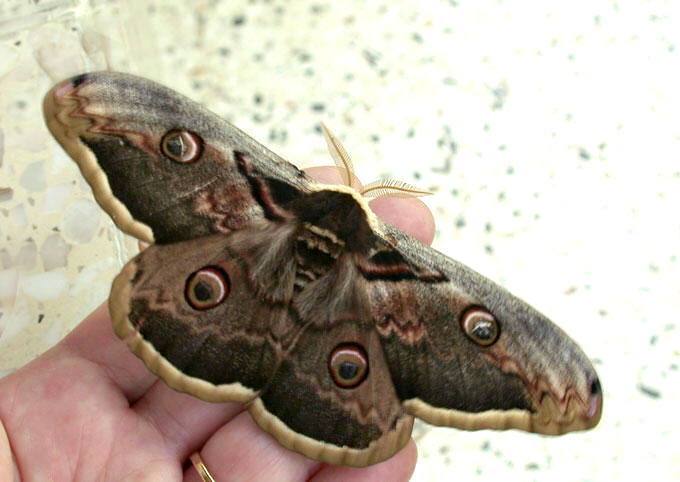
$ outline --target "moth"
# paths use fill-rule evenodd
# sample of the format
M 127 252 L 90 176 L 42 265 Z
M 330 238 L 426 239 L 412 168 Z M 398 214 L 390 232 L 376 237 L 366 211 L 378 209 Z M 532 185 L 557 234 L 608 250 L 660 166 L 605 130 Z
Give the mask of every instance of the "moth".
M 390 457 L 408 442 L 415 416 L 431 424 L 467 429 L 515 429 L 553 435 L 595 427 L 602 413 L 602 393 L 597 373 L 582 350 L 545 316 L 476 272 L 381 221 L 370 211 L 366 199 L 347 185 L 322 185 L 224 120 L 176 92 L 145 79 L 120 73 L 102 72 L 83 74 L 55 85 L 44 100 L 44 113 L 51 133 L 78 164 L 98 203 L 123 231 L 151 245 L 125 265 L 113 283 L 109 303 L 114 331 L 146 365 L 172 388 L 211 402 L 245 403 L 255 421 L 284 446 L 319 461 L 356 466 L 372 465 Z M 341 145 L 329 134 L 333 156 L 345 157 Z M 406 185 L 379 184 L 394 193 Z M 351 179 L 351 165 L 346 165 L 347 182 Z

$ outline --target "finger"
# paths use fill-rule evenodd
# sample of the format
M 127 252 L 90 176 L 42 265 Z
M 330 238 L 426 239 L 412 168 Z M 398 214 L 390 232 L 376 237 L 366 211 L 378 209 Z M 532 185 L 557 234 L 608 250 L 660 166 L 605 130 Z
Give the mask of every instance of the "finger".
M 140 416 L 150 422 L 163 437 L 167 447 L 178 460 L 184 460 L 193 452 L 199 449 L 208 438 L 222 426 L 244 410 L 243 404 L 237 403 L 212 403 L 203 401 L 191 395 L 175 391 L 167 386 L 162 380 L 158 380 L 132 408 Z
M 5 481 L 16 480 L 20 480 L 18 476 L 18 470 L 14 462 L 8 438 L 2 422 L 0 420 L 0 480 Z
M 435 228 L 434 219 L 430 210 L 420 199 L 410 198 L 383 197 L 372 201 L 368 204 L 379 218 L 409 234 L 425 244 L 431 244 L 435 233 Z
M 317 166 L 305 169 L 305 173 L 317 181 L 324 184 L 334 185 L 339 184 L 344 185 L 345 183 L 343 176 L 338 168 L 334 166 Z M 353 173 L 352 180 L 352 187 L 356 190 L 361 190 L 362 185 L 358 178 Z
M 406 446 L 391 458 L 381 463 L 365 468 L 355 468 L 323 464 L 284 448 L 271 436 L 261 430 L 247 413 L 242 413 L 217 432 L 206 443 L 199 453 L 204 464 L 215 480 L 235 480 L 320 481 L 405 481 L 409 479 L 414 470 L 417 457 L 417 451 L 412 438 Z M 189 467 L 185 473 L 185 481 L 200 481 L 195 467 Z
M 200 451 L 200 455 L 205 465 L 216 480 L 262 480 L 293 481 L 307 480 L 321 467 L 321 463 L 312 460 L 298 453 L 285 449 L 271 436 L 260 429 L 255 423 L 248 413 L 243 412 L 215 433 L 206 443 Z M 189 467 L 185 473 L 185 480 L 200 481 L 194 467 Z
M 409 234 L 424 243 L 430 244 L 434 237 L 434 219 L 429 209 L 421 200 L 414 198 L 383 197 L 370 202 L 369 205 L 379 218 Z M 316 167 L 307 169 L 306 173 L 318 181 L 327 184 L 343 184 L 342 176 L 336 167 L 330 166 L 328 167 Z M 361 183 L 354 177 L 352 185 L 357 190 L 361 189 Z
M 157 379 L 144 365 L 142 361 L 132 354 L 125 343 L 116 336 L 113 331 L 107 303 L 103 303 L 83 321 L 65 338 L 60 342 L 62 346 L 83 359 L 97 365 L 103 374 L 119 387 L 129 401 L 135 401 L 152 386 Z
M 374 481 L 379 482 L 388 481 L 392 482 L 405 481 L 409 480 L 415 468 L 417 457 L 417 448 L 412 438 L 407 445 L 391 458 L 381 463 L 371 466 L 363 468 L 355 468 L 351 467 L 326 465 L 317 473 L 311 479 L 311 481 L 336 482 L 353 482 Z

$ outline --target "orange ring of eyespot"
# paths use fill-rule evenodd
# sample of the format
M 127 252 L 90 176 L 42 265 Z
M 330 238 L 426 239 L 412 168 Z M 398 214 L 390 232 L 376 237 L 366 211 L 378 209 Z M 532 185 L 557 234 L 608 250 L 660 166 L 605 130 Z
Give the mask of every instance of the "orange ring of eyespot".
M 464 333 L 474 342 L 482 346 L 489 346 L 497 340 L 500 334 L 500 328 L 498 323 L 493 315 L 489 311 L 479 307 L 472 307 L 465 311 L 461 318 L 461 325 Z M 486 339 L 479 336 L 481 334 L 485 334 L 483 330 L 490 328 L 494 331 Z
M 339 387 L 348 389 L 357 387 L 366 379 L 369 369 L 367 355 L 362 347 L 353 343 L 344 343 L 336 347 L 330 355 L 328 364 L 330 374 L 333 380 Z M 352 365 L 356 368 L 357 372 L 349 380 L 340 375 L 340 371 L 344 368 L 348 368 L 347 364 Z
M 230 290 L 230 283 L 228 275 L 220 268 L 211 266 L 207 266 L 198 270 L 190 275 L 187 280 L 185 287 L 185 298 L 190 306 L 197 310 L 204 310 L 212 308 L 218 305 L 224 301 L 228 295 Z M 202 281 L 210 289 L 211 298 L 203 300 L 196 298 L 194 291 Z
M 195 162 L 201 156 L 203 149 L 203 142 L 201 138 L 193 132 L 186 130 L 172 130 L 165 134 L 161 140 L 160 144 L 163 155 L 176 162 L 185 164 Z M 168 143 L 179 140 L 179 146 L 173 146 Z M 178 147 L 181 152 L 174 152 L 171 147 L 176 149 Z

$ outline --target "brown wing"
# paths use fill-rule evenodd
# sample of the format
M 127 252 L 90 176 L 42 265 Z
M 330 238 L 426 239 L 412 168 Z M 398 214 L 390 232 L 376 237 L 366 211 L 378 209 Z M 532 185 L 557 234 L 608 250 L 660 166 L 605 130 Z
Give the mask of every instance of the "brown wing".
M 54 136 L 77 163 L 93 189 L 96 199 L 123 231 L 147 242 L 168 243 L 215 233 L 241 229 L 264 217 L 276 217 L 274 202 L 282 199 L 269 199 L 256 181 L 251 182 L 246 178 L 265 178 L 279 187 L 276 192 L 288 200 L 315 184 L 303 173 L 265 148 L 238 129 L 196 103 L 167 88 L 145 79 L 121 73 L 97 72 L 74 77 L 55 86 L 45 97 L 44 108 L 47 125 Z
M 116 332 L 147 365 L 152 371 L 161 377 L 172 387 L 210 401 L 248 401 L 253 399 L 269 380 L 302 327 L 292 319 L 284 305 L 260 295 L 250 277 L 249 252 L 239 249 L 249 232 L 230 235 L 216 235 L 165 245 L 153 245 L 143 251 L 127 264 L 114 283 L 109 303 Z M 264 229 L 255 229 L 257 238 Z M 285 285 L 285 278 L 278 282 Z
M 381 267 L 364 260 L 359 262 L 366 276 L 371 278 L 369 294 L 372 317 L 380 334 L 385 355 L 396 390 L 407 412 L 430 423 L 472 430 L 485 428 L 498 429 L 514 428 L 548 434 L 556 434 L 593 427 L 599 420 L 602 407 L 602 396 L 597 374 L 582 350 L 561 330 L 544 316 L 527 304 L 472 270 L 388 226 L 383 224 L 383 240 L 388 240 L 393 250 Z

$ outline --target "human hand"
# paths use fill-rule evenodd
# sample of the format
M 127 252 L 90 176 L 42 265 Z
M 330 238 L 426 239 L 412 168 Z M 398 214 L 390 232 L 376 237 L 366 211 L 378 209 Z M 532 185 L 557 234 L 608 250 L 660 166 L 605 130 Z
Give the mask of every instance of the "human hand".
M 0 481 L 11 480 L 17 471 L 23 480 L 200 480 L 198 473 L 187 459 L 197 451 L 215 480 L 343 480 L 409 480 L 415 466 L 416 450 L 413 439 L 397 454 L 385 462 L 361 469 L 323 464 L 286 449 L 258 427 L 240 403 L 209 403 L 171 389 L 148 370 L 113 333 L 108 311 L 103 304 L 58 344 L 29 364 L 0 380 Z M 432 217 L 426 206 L 416 199 L 381 198 L 370 205 L 378 215 L 424 242 L 430 243 L 435 232 Z M 340 182 L 340 177 L 336 169 L 314 168 L 307 173 L 325 183 Z

